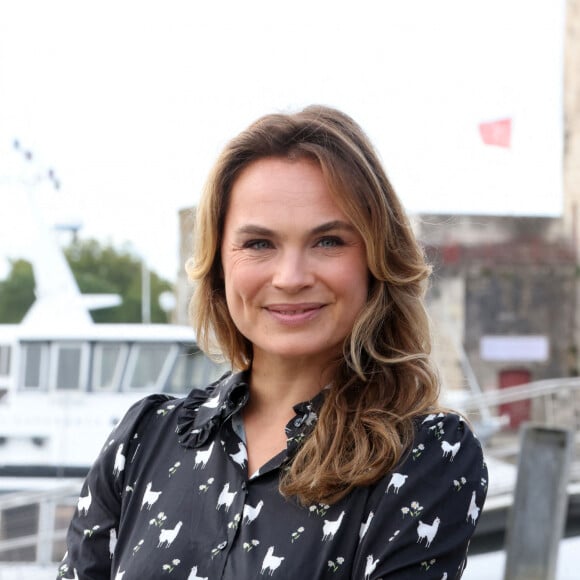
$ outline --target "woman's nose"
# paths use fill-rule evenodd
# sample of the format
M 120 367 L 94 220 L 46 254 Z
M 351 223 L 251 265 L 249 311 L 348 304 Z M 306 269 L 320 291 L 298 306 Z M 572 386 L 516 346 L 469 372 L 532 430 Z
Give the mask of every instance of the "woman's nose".
M 307 257 L 303 252 L 293 251 L 286 251 L 281 253 L 276 261 L 272 278 L 272 285 L 277 288 L 282 289 L 288 292 L 294 292 L 308 286 L 312 285 L 314 278 L 314 273 Z

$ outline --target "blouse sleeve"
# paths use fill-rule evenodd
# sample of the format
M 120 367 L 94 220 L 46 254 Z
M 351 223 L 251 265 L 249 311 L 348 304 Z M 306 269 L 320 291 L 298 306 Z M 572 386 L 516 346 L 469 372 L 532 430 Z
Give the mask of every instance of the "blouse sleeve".
M 74 514 L 67 533 L 67 551 L 58 569 L 57 579 L 66 578 L 79 578 L 83 580 L 100 580 L 111 577 L 112 561 L 121 510 L 122 497 L 126 486 L 124 476 L 125 460 L 135 452 L 139 437 L 137 432 L 137 428 L 145 416 L 169 397 L 162 395 L 152 395 L 133 405 L 111 433 L 84 481 Z
M 466 562 L 466 553 L 487 493 L 487 472 L 480 443 L 462 418 L 454 414 L 441 414 L 427 416 L 419 426 L 413 447 L 394 471 L 387 476 L 383 485 L 379 485 L 369 503 L 367 518 L 360 531 L 360 541 L 352 579 L 377 580 L 386 577 L 390 580 L 423 579 L 449 580 L 461 578 Z

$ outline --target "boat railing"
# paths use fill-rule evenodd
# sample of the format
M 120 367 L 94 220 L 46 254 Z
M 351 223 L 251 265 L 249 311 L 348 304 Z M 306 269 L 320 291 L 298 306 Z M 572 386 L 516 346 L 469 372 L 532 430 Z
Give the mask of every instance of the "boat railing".
M 39 565 L 48 565 L 61 559 L 66 549 L 65 544 L 66 531 L 74 510 L 81 486 L 81 480 L 75 480 L 46 491 L 19 491 L 0 495 L 0 563 L 15 562 L 33 562 Z

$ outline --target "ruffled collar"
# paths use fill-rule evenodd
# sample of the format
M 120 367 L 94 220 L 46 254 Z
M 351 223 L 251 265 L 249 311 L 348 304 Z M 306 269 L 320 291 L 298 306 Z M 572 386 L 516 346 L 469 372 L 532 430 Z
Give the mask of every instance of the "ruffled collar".
M 239 411 L 246 403 L 249 397 L 249 387 L 245 379 L 245 373 L 228 373 L 221 378 L 204 389 L 195 389 L 191 391 L 181 408 L 177 418 L 177 432 L 180 444 L 189 448 L 199 447 L 205 444 L 221 424 L 228 418 Z
M 228 373 L 204 389 L 196 389 L 192 390 L 182 405 L 177 418 L 177 432 L 180 444 L 188 448 L 196 448 L 204 445 L 224 422 L 243 408 L 249 399 L 249 389 L 247 372 Z M 297 448 L 314 427 L 318 419 L 318 414 L 324 400 L 324 390 L 311 400 L 299 403 L 294 406 L 295 417 L 286 425 L 286 433 L 289 451 Z

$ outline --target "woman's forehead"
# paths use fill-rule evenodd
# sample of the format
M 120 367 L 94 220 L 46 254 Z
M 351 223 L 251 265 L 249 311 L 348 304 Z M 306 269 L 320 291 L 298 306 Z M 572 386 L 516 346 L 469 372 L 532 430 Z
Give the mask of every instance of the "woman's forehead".
M 270 218 L 277 217 L 283 218 L 285 212 L 303 212 L 311 210 L 313 214 L 326 213 L 344 217 L 328 187 L 321 169 L 318 164 L 306 159 L 290 160 L 275 158 L 267 158 L 252 163 L 242 171 L 234 183 L 231 191 L 226 218 L 249 218 L 264 215 Z

